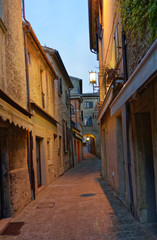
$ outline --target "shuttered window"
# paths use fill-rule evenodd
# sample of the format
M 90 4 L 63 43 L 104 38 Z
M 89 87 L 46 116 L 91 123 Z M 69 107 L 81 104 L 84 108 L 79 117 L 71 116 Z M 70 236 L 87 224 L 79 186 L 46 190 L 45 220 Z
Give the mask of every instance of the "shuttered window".
M 84 104 L 84 107 L 87 108 L 93 108 L 93 102 L 92 101 L 88 101 L 87 103 L 87 100 Z

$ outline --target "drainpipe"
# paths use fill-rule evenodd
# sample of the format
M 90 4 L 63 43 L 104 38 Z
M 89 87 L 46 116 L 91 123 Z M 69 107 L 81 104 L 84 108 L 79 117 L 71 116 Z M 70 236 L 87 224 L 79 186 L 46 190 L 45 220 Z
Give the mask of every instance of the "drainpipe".
M 133 215 L 134 215 L 134 210 L 133 193 L 132 179 L 131 172 L 131 163 L 130 148 L 129 133 L 130 115 L 130 102 L 126 103 L 126 123 L 127 145 L 127 161 L 128 179 L 129 185 L 130 199 L 131 203 L 130 204 L 130 209 Z M 127 58 L 125 42 L 125 33 L 123 28 L 122 30 L 122 46 L 123 60 L 124 78 L 125 82 L 127 82 L 128 78 L 127 62 Z
M 25 22 L 28 29 L 25 33 L 24 31 L 24 43 L 25 59 L 26 74 L 26 78 L 27 94 L 27 108 L 30 113 L 30 97 L 29 82 L 29 78 L 28 65 L 28 61 L 27 48 L 27 44 L 26 37 L 27 33 L 29 33 L 31 29 L 30 23 L 26 20 L 25 15 L 25 5 L 24 0 L 22 0 L 22 8 L 23 18 Z
M 29 174 L 31 188 L 32 200 L 36 199 L 35 198 L 35 182 L 34 177 L 33 160 L 32 152 L 33 150 L 33 146 L 32 133 L 28 131 L 27 132 L 27 162 Z M 29 83 L 29 79 L 28 62 L 27 48 L 27 44 L 26 37 L 27 33 L 29 33 L 31 29 L 30 23 L 26 20 L 25 15 L 25 7 L 24 0 L 22 0 L 22 10 L 23 18 L 27 27 L 28 30 L 25 32 L 24 33 L 24 44 L 25 60 L 26 74 L 26 78 L 27 96 L 27 109 L 30 113 L 31 108 L 30 107 L 30 96 Z
M 71 135 L 70 133 L 71 137 L 71 141 L 72 153 L 72 162 L 74 168 L 74 151 L 73 142 L 73 138 L 72 125 L 71 111 L 71 102 L 70 104 L 70 129 Z M 70 90 L 73 88 L 69 89 L 69 94 L 70 92 Z

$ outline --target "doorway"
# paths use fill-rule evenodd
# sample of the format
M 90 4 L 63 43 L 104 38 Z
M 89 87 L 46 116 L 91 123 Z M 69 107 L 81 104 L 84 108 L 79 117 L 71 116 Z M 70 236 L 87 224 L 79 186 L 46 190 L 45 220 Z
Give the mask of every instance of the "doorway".
M 79 163 L 81 159 L 80 152 L 80 142 L 79 141 L 77 142 L 78 148 L 78 161 Z
M 117 149 L 118 157 L 117 155 L 118 160 L 119 180 L 119 196 L 122 201 L 125 202 L 125 193 L 126 189 L 125 182 L 125 173 L 124 158 L 123 141 L 123 135 L 122 122 L 122 118 L 123 117 L 120 116 L 116 117 L 116 131 L 117 145 Z
M 151 121 L 151 117 L 150 113 L 137 113 L 135 116 L 136 125 L 137 147 L 137 151 L 138 173 L 138 177 L 137 175 L 138 180 L 139 190 L 138 189 L 139 199 L 139 205 L 140 217 L 141 221 L 146 222 L 153 222 L 157 221 L 156 207 L 155 188 L 154 164 L 153 153 L 152 134 Z
M 2 218 L 6 218 L 11 216 L 11 212 L 10 197 L 10 193 L 9 176 L 9 166 L 8 147 L 8 133 L 9 129 L 7 128 L 0 128 L 0 219 Z
M 42 184 L 42 180 L 41 165 L 41 143 L 42 139 L 37 137 L 36 138 L 36 157 L 37 171 L 37 184 L 39 188 Z

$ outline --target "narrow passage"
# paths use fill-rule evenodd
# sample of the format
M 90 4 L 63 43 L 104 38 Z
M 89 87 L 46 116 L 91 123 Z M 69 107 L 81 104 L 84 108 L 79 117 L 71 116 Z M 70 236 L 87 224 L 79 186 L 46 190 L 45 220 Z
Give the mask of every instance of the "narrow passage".
M 35 201 L 31 202 L 21 213 L 10 222 L 13 223 L 21 223 L 19 232 L 13 236 L 1 235 L 0 239 L 9 240 L 148 240 L 153 239 L 144 229 L 141 224 L 137 222 L 119 200 L 108 185 L 104 182 L 100 180 L 100 159 L 85 159 L 82 163 L 78 164 L 75 168 L 68 171 L 65 175 L 61 177 L 52 184 L 42 191 Z

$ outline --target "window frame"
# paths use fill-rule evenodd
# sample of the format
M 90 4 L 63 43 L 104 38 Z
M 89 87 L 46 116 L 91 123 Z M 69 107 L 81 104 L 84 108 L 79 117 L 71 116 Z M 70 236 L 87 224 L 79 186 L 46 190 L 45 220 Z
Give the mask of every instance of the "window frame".
M 62 79 L 61 76 L 58 80 L 58 94 L 61 95 L 62 95 L 63 91 Z
M 87 110 L 89 108 L 93 108 L 93 101 L 86 101 L 84 102 L 84 106 Z M 92 106 L 91 107 L 91 105 L 92 105 Z

